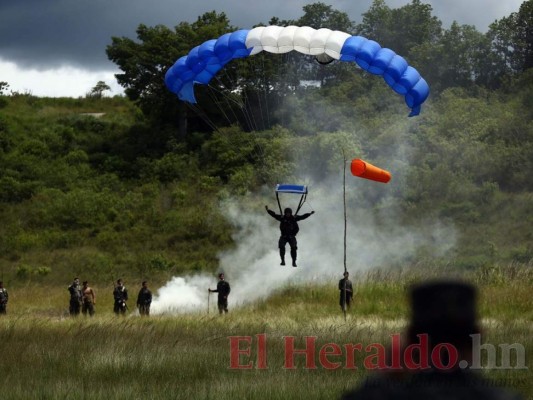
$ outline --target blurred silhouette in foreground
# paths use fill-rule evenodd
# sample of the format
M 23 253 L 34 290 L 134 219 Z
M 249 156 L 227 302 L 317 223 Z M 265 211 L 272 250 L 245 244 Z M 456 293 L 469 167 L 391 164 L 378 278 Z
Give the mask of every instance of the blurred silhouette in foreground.
M 461 400 L 472 399 L 495 400 L 517 400 L 522 399 L 519 395 L 498 387 L 497 383 L 484 378 L 477 372 L 469 368 L 472 363 L 473 343 L 471 335 L 480 335 L 476 314 L 476 288 L 464 282 L 439 280 L 420 284 L 411 288 L 410 295 L 412 316 L 406 334 L 407 343 L 400 347 L 402 351 L 389 351 L 386 357 L 385 367 L 375 376 L 367 378 L 359 388 L 343 395 L 342 400 L 358 399 L 363 400 L 397 399 L 424 400 Z

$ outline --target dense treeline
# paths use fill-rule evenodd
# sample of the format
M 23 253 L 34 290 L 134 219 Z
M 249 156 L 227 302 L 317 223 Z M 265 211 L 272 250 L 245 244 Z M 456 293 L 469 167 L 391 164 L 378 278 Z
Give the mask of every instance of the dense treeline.
M 199 43 L 235 29 L 223 13 L 207 12 L 193 24 L 181 23 L 173 29 L 161 26 L 137 28 L 138 40 L 114 37 L 107 54 L 124 72 L 118 76 L 128 98 L 45 99 L 17 93 L 0 97 L 0 265 L 8 279 L 64 280 L 67 270 L 94 280 L 110 280 L 118 274 L 167 277 L 180 272 L 216 268 L 218 252 L 235 245 L 231 237 L 232 227 L 217 206 L 226 199 L 241 199 L 243 207 L 261 207 L 263 200 L 256 198 L 263 188 L 294 177 L 309 176 L 317 186 L 341 169 L 343 153 L 368 159 L 394 172 L 390 189 L 369 185 L 349 199 L 350 206 L 373 214 L 393 209 L 402 224 L 417 226 L 436 219 L 451 222 L 460 231 L 459 245 L 440 262 L 478 268 L 504 262 L 530 263 L 533 256 L 533 177 L 533 79 L 532 58 L 533 0 L 525 1 L 517 12 L 492 24 L 487 34 L 455 23 L 447 30 L 431 12 L 431 7 L 416 0 L 401 8 L 391 9 L 381 0 L 375 0 L 358 25 L 343 13 L 321 3 L 304 6 L 304 16 L 292 22 L 273 18 L 270 23 L 326 27 L 366 36 L 406 57 L 429 82 L 432 92 L 419 118 L 408 119 L 406 105 L 377 78 L 363 73 L 352 65 L 337 63 L 322 66 L 300 55 L 256 55 L 256 59 L 232 63 L 209 89 L 197 89 L 199 107 L 189 107 L 175 99 L 162 84 L 165 70 L 178 58 Z

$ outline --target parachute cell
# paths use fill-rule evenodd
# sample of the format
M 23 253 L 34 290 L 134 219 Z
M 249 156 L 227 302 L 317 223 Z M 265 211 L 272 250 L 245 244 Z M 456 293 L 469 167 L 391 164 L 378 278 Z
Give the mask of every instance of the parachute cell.
M 304 54 L 315 56 L 319 62 L 326 63 L 332 60 L 338 60 L 346 62 L 354 62 L 364 70 L 372 74 L 382 76 L 385 81 L 395 92 L 404 96 L 406 103 L 411 110 L 410 116 L 418 115 L 422 104 L 429 96 L 429 86 L 416 69 L 408 65 L 404 58 L 398 55 L 391 49 L 383 48 L 376 42 L 360 36 L 352 36 L 344 32 L 322 28 L 317 30 L 310 27 L 284 26 L 271 25 L 266 27 L 257 27 L 250 30 L 240 30 L 222 35 L 220 38 L 207 41 L 191 50 L 188 55 L 178 59 L 165 75 L 165 83 L 169 90 L 178 95 L 181 100 L 194 103 L 194 84 L 208 84 L 215 74 L 233 59 L 251 56 L 262 51 L 279 54 L 294 50 Z

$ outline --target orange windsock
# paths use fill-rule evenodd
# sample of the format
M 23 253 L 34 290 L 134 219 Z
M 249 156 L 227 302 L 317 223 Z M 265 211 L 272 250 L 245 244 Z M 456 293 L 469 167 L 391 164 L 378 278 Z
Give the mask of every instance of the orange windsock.
M 351 163 L 351 173 L 355 176 L 384 183 L 389 182 L 391 178 L 391 174 L 387 171 L 373 165 L 367 162 L 360 159 L 354 159 Z

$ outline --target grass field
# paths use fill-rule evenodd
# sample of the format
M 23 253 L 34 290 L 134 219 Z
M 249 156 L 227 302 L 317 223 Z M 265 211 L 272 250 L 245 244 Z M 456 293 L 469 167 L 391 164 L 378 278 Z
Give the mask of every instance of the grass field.
M 97 287 L 97 315 L 92 318 L 71 318 L 67 316 L 68 295 L 65 287 L 44 287 L 29 285 L 11 290 L 8 315 L 0 319 L 0 390 L 4 399 L 287 399 L 337 399 L 343 391 L 358 384 L 368 373 L 363 366 L 363 355 L 356 359 L 357 370 L 344 368 L 346 355 L 330 356 L 328 360 L 341 362 L 341 368 L 330 369 L 321 364 L 318 352 L 324 344 L 335 343 L 339 345 L 381 343 L 387 348 L 394 333 L 402 333 L 408 318 L 408 306 L 405 296 L 407 284 L 422 279 L 417 273 L 374 274 L 353 278 L 356 283 L 356 303 L 345 320 L 338 306 L 335 285 L 320 286 L 314 285 L 286 286 L 267 299 L 234 309 L 226 316 L 220 317 L 213 310 L 207 316 L 207 309 L 186 315 L 138 317 L 132 314 L 118 318 L 112 314 L 111 287 Z M 533 342 L 532 272 L 530 266 L 509 267 L 477 272 L 468 277 L 480 288 L 480 315 L 484 331 L 482 341 L 493 345 L 519 343 L 526 348 L 526 369 L 494 369 L 482 371 L 494 382 L 512 386 L 527 398 L 533 398 L 531 350 Z M 286 337 L 293 336 L 295 349 L 304 349 L 307 335 L 315 337 L 315 369 L 307 368 L 303 355 L 294 356 L 295 368 L 287 370 L 285 358 L 287 352 Z M 250 336 L 250 355 L 242 353 L 237 361 L 242 365 L 253 362 L 252 369 L 231 369 L 231 337 Z M 258 352 L 259 338 L 266 341 L 263 353 Z M 239 349 L 243 352 L 249 347 L 245 341 L 239 341 Z M 266 368 L 256 368 L 261 361 Z

